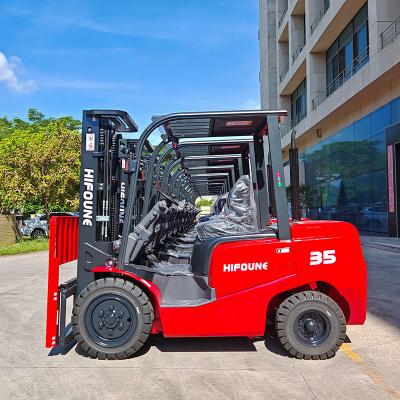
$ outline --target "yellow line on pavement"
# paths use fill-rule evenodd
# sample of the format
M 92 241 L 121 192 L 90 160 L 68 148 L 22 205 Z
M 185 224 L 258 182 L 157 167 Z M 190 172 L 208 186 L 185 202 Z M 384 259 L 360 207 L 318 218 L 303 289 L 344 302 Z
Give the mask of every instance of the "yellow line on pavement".
M 400 399 L 400 392 L 398 391 L 385 381 L 383 376 L 377 371 L 375 367 L 369 365 L 363 360 L 361 356 L 354 351 L 349 344 L 343 343 L 340 348 L 343 350 L 347 357 L 353 361 L 357 362 L 359 366 L 363 373 L 369 377 L 375 384 L 381 386 L 384 391 L 393 399 Z
M 362 358 L 354 351 L 351 348 L 347 343 L 343 343 L 341 346 L 341 348 L 345 353 L 347 357 L 354 361 L 362 362 Z

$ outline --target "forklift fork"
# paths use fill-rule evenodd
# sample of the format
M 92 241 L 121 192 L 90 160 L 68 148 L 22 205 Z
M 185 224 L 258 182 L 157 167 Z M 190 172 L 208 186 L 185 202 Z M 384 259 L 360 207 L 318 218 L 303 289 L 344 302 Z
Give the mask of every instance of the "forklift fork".
M 71 334 L 66 334 L 65 330 L 66 318 L 66 306 L 67 298 L 76 294 L 77 280 L 76 278 L 71 279 L 63 284 L 59 285 L 59 270 L 61 265 L 77 259 L 78 249 L 78 217 L 54 217 L 50 219 L 49 240 L 49 255 L 48 278 L 47 312 L 46 333 L 46 347 L 50 348 L 59 345 L 64 346 L 70 338 Z

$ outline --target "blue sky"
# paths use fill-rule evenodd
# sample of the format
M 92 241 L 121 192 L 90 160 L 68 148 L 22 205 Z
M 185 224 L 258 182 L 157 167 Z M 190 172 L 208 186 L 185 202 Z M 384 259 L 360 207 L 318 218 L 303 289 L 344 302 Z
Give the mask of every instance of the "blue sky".
M 258 78 L 259 62 L 257 32 L 258 28 L 258 0 L 129 0 L 9 1 L 0 0 L 0 115 L 25 117 L 28 107 L 35 107 L 49 116 L 72 115 L 80 119 L 82 109 L 98 108 L 121 109 L 128 111 L 137 122 L 141 131 L 149 122 L 152 115 L 180 111 L 190 111 L 259 108 L 259 89 Z

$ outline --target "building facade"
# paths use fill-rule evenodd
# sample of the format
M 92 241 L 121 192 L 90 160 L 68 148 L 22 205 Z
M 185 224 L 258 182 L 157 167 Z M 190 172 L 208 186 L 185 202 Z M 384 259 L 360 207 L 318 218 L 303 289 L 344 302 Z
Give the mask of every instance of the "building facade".
M 300 154 L 300 177 L 307 215 L 312 218 L 350 221 L 362 231 L 377 235 L 400 236 L 400 0 L 260 0 L 260 24 L 259 29 L 261 106 L 266 109 L 279 108 L 287 109 L 289 116 L 280 124 L 283 156 L 287 160 L 292 135 L 295 135 Z M 290 184 L 289 175 L 285 169 L 286 183 Z

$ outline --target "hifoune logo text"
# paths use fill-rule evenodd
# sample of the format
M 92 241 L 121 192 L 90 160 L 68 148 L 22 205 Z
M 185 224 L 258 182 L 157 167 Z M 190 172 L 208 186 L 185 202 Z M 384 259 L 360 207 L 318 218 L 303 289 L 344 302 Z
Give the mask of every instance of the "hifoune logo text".
M 223 272 L 247 271 L 255 271 L 268 270 L 268 262 L 254 262 L 252 263 L 246 263 L 224 264 L 223 267 Z

